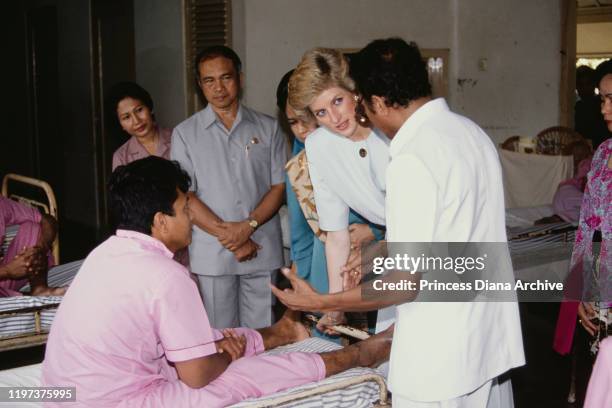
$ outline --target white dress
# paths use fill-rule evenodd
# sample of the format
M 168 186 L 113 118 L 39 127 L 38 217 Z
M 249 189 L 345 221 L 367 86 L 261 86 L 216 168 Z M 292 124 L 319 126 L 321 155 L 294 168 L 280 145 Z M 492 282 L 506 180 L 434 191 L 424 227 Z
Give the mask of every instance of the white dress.
M 385 225 L 385 200 L 386 190 L 385 186 L 386 172 L 389 161 L 389 139 L 373 130 L 365 140 L 355 142 L 341 135 L 335 134 L 324 127 L 320 127 L 308 136 L 305 144 L 310 174 L 314 190 L 315 203 L 319 217 L 320 228 L 325 231 L 338 231 L 348 228 L 348 219 L 350 208 L 374 224 Z M 395 306 L 379 310 L 376 327 L 377 333 L 389 327 L 395 321 Z

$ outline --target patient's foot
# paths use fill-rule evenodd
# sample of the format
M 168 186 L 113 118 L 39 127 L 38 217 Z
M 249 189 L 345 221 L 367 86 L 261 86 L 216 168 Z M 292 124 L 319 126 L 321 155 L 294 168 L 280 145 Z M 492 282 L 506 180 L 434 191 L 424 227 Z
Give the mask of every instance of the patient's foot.
M 288 338 L 291 343 L 300 341 L 309 338 L 310 334 L 305 325 L 302 323 L 301 318 L 302 313 L 298 311 L 287 310 L 283 315 L 283 316 L 276 324 L 280 333 Z
M 337 335 L 339 334 L 329 327 L 339 325 L 346 324 L 347 320 L 345 314 L 342 312 L 328 312 L 323 315 L 319 320 L 316 327 L 319 331 L 323 332 L 328 335 Z
M 306 328 L 301 322 L 301 312 L 295 311 L 287 310 L 279 321 L 270 327 L 258 330 L 263 337 L 265 350 L 281 346 L 283 345 L 300 341 L 310 337 L 310 334 Z
M 50 287 L 46 286 L 37 286 L 32 288 L 31 295 L 34 296 L 63 296 L 66 292 L 68 288 L 67 286 L 63 287 Z

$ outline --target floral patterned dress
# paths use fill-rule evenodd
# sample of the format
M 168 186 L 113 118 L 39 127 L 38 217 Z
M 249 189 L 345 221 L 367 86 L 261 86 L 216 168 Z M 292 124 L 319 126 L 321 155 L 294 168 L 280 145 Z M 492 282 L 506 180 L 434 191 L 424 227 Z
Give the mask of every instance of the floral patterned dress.
M 562 304 L 555 337 L 554 349 L 563 354 L 567 354 L 571 348 L 577 314 L 578 300 L 592 301 L 594 307 L 598 314 L 600 329 L 592 345 L 592 352 L 597 352 L 599 341 L 607 335 L 612 321 L 611 309 L 612 303 L 612 257 L 610 245 L 612 241 L 612 170 L 608 166 L 608 162 L 612 153 L 612 138 L 600 145 L 594 156 L 585 191 L 581 211 L 580 220 L 572 255 L 569 284 L 571 285 L 570 291 L 574 295 L 567 297 L 575 302 L 567 302 Z M 594 245 L 593 238 L 598 230 L 601 234 L 601 244 Z

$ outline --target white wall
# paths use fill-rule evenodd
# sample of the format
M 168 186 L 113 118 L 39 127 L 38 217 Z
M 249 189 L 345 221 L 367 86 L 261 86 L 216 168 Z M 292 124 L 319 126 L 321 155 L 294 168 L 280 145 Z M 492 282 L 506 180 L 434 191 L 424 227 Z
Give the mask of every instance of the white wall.
M 134 0 L 135 52 L 136 78 L 137 82 L 150 92 L 154 100 L 156 116 L 159 124 L 165 127 L 173 127 L 185 119 L 187 115 L 184 84 L 185 72 L 185 55 L 183 47 L 183 12 L 181 0 Z
M 285 72 L 296 65 L 304 51 L 315 46 L 359 48 L 374 38 L 398 36 L 415 41 L 423 48 L 450 48 L 451 67 L 449 81 L 450 103 L 455 110 L 468 116 L 484 127 L 494 140 L 501 141 L 514 134 L 535 135 L 538 131 L 559 122 L 560 20 L 559 2 L 555 0 L 536 1 L 474 0 L 260 0 L 234 0 L 235 6 L 242 12 L 235 16 L 233 24 L 239 26 L 240 34 L 233 39 L 244 63 L 246 78 L 245 102 L 254 108 L 270 114 L 275 114 L 275 90 L 278 81 Z M 487 71 L 478 71 L 478 61 L 486 58 Z
M 253 1 L 245 0 L 245 41 L 243 58 L 245 67 L 246 83 L 245 102 L 253 107 L 270 114 L 274 114 L 276 85 L 284 73 L 296 66 L 305 51 L 318 46 L 341 48 L 361 48 L 372 39 L 391 36 L 398 36 L 415 41 L 424 48 L 449 48 L 451 32 L 447 29 L 451 16 L 450 0 L 421 1 L 389 0 L 261 0 Z
M 398 36 L 417 42 L 422 48 L 450 48 L 449 99 L 452 108 L 478 122 L 496 142 L 513 135 L 534 136 L 538 131 L 559 123 L 560 39 L 560 12 L 558 0 L 529 1 L 483 0 L 232 0 L 233 46 L 243 60 L 246 81 L 244 100 L 252 108 L 275 115 L 275 88 L 283 74 L 296 65 L 305 51 L 316 46 L 360 48 L 375 38 Z M 183 27 L 181 0 L 135 0 L 136 79 L 152 93 L 157 107 L 158 118 L 163 125 L 173 126 L 185 118 Z M 486 70 L 480 71 L 478 61 L 486 60 Z
M 512 135 L 535 136 L 541 129 L 559 124 L 560 42 L 560 17 L 559 2 L 554 0 L 540 1 L 470 0 L 466 1 L 456 0 L 462 6 L 457 8 L 457 47 L 450 52 L 457 58 L 453 61 L 457 71 L 451 89 L 453 108 L 475 120 L 497 143 Z M 480 59 L 486 59 L 486 71 L 479 70 L 478 63 Z

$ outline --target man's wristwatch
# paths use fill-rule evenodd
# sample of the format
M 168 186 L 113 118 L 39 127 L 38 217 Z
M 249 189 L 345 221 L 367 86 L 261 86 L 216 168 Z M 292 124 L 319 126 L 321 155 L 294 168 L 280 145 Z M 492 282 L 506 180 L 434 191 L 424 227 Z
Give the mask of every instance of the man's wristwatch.
M 253 218 L 249 219 L 248 218 L 248 223 L 251 228 L 253 228 L 253 230 L 257 230 L 257 229 L 259 225 L 258 221 Z

